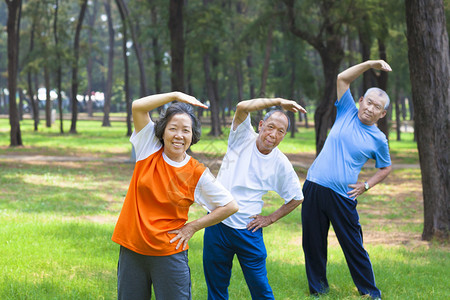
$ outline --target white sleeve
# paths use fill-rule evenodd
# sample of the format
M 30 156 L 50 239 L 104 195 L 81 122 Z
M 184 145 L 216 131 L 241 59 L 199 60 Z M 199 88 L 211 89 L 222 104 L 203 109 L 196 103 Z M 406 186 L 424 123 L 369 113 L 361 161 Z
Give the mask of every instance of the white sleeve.
M 280 162 L 283 166 L 278 170 L 277 186 L 275 191 L 284 199 L 286 204 L 292 200 L 303 200 L 304 197 L 302 191 L 301 184 L 298 176 L 289 161 L 284 161 L 284 165 Z
M 223 206 L 227 204 L 233 200 L 233 198 L 229 191 L 213 176 L 207 167 L 203 173 L 198 182 L 195 190 L 194 195 L 195 202 L 199 204 L 204 207 L 208 211 L 212 211 L 218 207 Z
M 239 124 L 235 131 L 233 128 L 234 118 L 233 121 L 230 131 L 228 142 L 229 147 L 234 144 L 234 143 L 239 141 L 246 140 L 248 135 L 252 135 L 253 132 L 254 134 L 254 130 L 251 124 L 251 118 L 249 113 L 247 117 L 241 124 Z
M 136 155 L 136 161 L 142 160 L 161 149 L 162 145 L 158 138 L 155 135 L 154 122 L 150 120 L 150 121 L 142 130 L 137 133 L 134 130 L 130 138 L 130 141 L 134 147 Z

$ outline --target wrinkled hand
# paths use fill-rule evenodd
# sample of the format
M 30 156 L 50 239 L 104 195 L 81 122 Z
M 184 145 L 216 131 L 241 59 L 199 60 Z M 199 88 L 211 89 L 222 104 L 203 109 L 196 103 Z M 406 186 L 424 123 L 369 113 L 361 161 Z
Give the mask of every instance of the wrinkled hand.
M 170 240 L 170 243 L 174 243 L 174 242 L 178 241 L 176 248 L 178 250 L 182 244 L 183 246 L 182 250 L 185 250 L 188 245 L 188 242 L 192 237 L 196 231 L 189 222 L 180 229 L 167 232 L 170 234 L 176 234 L 176 236 Z
M 249 230 L 252 230 L 252 232 L 255 232 L 261 228 L 266 227 L 272 224 L 273 222 L 270 218 L 269 216 L 256 215 L 249 217 L 253 219 L 247 226 L 248 231 Z
M 392 71 L 390 65 L 383 60 L 376 60 L 371 62 L 371 67 L 375 69 L 384 71 L 388 72 Z
M 183 102 L 189 104 L 196 106 L 202 107 L 203 108 L 208 109 L 208 106 L 205 105 L 198 100 L 194 97 L 181 92 L 176 92 L 176 95 L 177 101 Z
M 301 106 L 296 102 L 292 100 L 280 99 L 282 100 L 280 104 L 281 107 L 285 110 L 287 110 L 295 113 L 296 112 L 300 112 L 307 113 L 307 111 Z
M 349 192 L 347 192 L 350 198 L 355 199 L 360 195 L 364 193 L 366 191 L 364 183 L 358 182 L 360 183 L 353 184 L 349 184 L 348 187 L 354 189 Z

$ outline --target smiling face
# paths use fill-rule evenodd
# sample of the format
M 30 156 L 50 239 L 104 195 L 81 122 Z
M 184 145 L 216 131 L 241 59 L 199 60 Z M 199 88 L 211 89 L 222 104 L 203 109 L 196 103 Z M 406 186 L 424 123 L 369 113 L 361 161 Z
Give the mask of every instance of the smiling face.
M 279 112 L 274 112 L 268 119 L 264 121 L 260 121 L 259 126 L 259 133 L 258 137 L 256 141 L 256 145 L 258 149 L 261 153 L 266 155 L 270 153 L 274 148 L 278 146 L 283 139 L 287 132 L 288 124 L 288 119 L 284 114 Z
M 359 99 L 359 106 L 358 117 L 363 124 L 367 125 L 371 125 L 375 124 L 378 120 L 386 115 L 385 105 L 386 103 L 386 99 L 380 95 L 375 92 L 372 92 L 367 95 Z
M 185 152 L 191 144 L 192 138 L 192 121 L 189 115 L 183 113 L 181 114 L 176 114 L 168 121 L 166 126 L 164 130 L 163 138 L 164 142 L 164 152 L 171 160 L 179 162 L 183 161 L 185 157 Z

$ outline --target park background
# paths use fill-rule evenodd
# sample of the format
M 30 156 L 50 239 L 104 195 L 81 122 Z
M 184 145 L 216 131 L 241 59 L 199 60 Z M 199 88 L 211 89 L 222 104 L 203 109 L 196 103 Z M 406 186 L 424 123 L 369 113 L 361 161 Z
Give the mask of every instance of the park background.
M 393 73 L 367 72 L 351 86 L 356 98 L 369 86 L 380 86 L 388 91 L 392 104 L 386 117 L 378 125 L 389 138 L 394 170 L 387 180 L 359 198 L 358 204 L 366 247 L 374 265 L 376 279 L 385 299 L 448 299 L 449 257 L 448 237 L 449 219 L 449 146 L 449 75 L 448 20 L 450 9 L 448 1 L 326 1 L 227 0 L 179 1 L 122 1 L 8 1 L 0 2 L 0 20 L 4 29 L 0 41 L 0 299 L 115 299 L 118 246 L 110 240 L 133 170 L 131 147 L 128 138 L 132 131 L 130 104 L 132 100 L 148 94 L 178 90 L 191 94 L 211 106 L 208 111 L 197 110 L 203 125 L 203 137 L 199 144 L 192 147 L 193 154 L 216 173 L 226 150 L 227 135 L 236 102 L 256 97 L 282 97 L 296 100 L 308 110 L 308 115 L 290 115 L 296 125 L 279 147 L 292 161 L 303 184 L 308 167 L 321 148 L 334 118 L 335 80 L 339 71 L 367 59 L 385 59 L 392 67 Z M 269 279 L 277 299 L 302 299 L 308 296 L 301 241 L 300 208 L 264 231 L 268 252 Z M 359 299 L 335 236 L 330 231 L 328 272 L 332 291 L 323 299 Z M 207 299 L 201 259 L 202 235 L 199 231 L 191 241 L 189 253 L 194 299 Z M 230 291 L 230 299 L 250 299 L 247 287 L 236 261 Z M 283 202 L 276 194 L 268 193 L 263 213 L 268 214 Z M 361 174 L 361 181 L 374 173 L 373 163 L 369 162 Z M 190 217 L 196 218 L 205 212 L 194 204 Z M 160 111 L 153 111 L 151 116 L 156 119 Z M 425 28 L 426 35 L 420 34 L 420 25 Z

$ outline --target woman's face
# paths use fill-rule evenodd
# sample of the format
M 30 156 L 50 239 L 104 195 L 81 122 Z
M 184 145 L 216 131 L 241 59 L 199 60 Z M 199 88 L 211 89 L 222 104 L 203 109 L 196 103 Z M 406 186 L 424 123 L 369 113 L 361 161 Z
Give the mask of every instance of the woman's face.
M 192 140 L 192 121 L 190 117 L 184 113 L 173 115 L 171 119 L 168 122 L 164 131 L 163 137 L 164 143 L 164 152 L 171 160 L 179 162 L 183 161 L 185 157 L 185 152 L 191 144 Z

